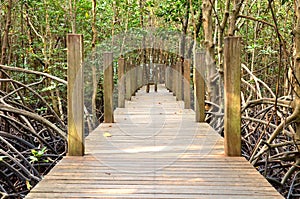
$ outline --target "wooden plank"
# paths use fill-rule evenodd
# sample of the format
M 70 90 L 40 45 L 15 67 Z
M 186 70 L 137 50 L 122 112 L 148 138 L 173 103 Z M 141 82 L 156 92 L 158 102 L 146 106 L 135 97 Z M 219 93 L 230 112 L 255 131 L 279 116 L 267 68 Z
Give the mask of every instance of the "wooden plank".
M 68 69 L 68 86 L 67 90 L 68 100 L 68 155 L 73 156 L 82 156 L 84 153 L 84 126 L 83 119 L 84 121 L 83 110 L 84 103 L 83 100 L 83 54 L 83 36 L 78 34 L 67 34 L 67 45 L 68 51 L 67 49 Z
M 224 108 L 224 142 L 225 154 L 229 156 L 241 156 L 241 95 L 240 97 L 241 89 L 240 83 L 241 79 L 241 62 L 240 58 L 241 54 L 241 46 L 240 48 L 241 38 L 239 37 L 227 37 L 224 41 L 224 85 L 225 103 Z
M 241 195 L 236 195 L 221 193 L 216 192 L 214 193 L 208 194 L 204 194 L 199 197 L 199 194 L 179 194 L 181 195 L 175 194 L 130 194 L 126 193 L 112 194 L 108 194 L 86 193 L 75 193 L 77 194 L 69 193 L 40 193 L 36 195 L 33 197 L 27 197 L 30 198 L 34 199 L 45 198 L 111 198 L 109 199 L 115 198 L 130 199 L 135 198 L 142 199 L 140 198 L 147 199 L 170 199 L 170 197 L 174 199 L 180 199 L 178 198 L 185 199 L 189 198 L 214 199 L 220 198 L 241 199 L 249 199 L 247 198 L 256 199 L 272 199 L 281 198 L 283 197 L 269 196 L 265 195 L 264 197 L 257 195 L 259 196 L 251 195 L 253 196 L 239 194 Z

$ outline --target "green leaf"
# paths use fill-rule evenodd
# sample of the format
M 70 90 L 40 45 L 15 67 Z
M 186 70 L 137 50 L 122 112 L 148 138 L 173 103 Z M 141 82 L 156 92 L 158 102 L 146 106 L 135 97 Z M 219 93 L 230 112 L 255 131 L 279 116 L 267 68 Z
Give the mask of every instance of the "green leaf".
M 30 163 L 38 162 L 38 158 L 34 156 L 30 156 Z
M 57 84 L 53 82 L 51 82 L 51 85 L 47 87 L 43 88 L 41 92 L 49 91 L 55 89 L 57 86 Z
M 32 186 L 29 181 L 26 181 L 26 186 L 29 191 L 32 187 Z
M 42 156 L 43 156 L 46 151 L 46 147 L 43 147 L 41 150 L 37 151 L 34 149 L 31 150 L 32 155 L 37 158 L 38 161 Z
M 42 107 L 35 110 L 42 112 L 45 111 L 47 111 L 47 108 L 46 107 Z
M 287 2 L 289 1 L 287 0 L 282 0 L 281 3 L 283 5 Z

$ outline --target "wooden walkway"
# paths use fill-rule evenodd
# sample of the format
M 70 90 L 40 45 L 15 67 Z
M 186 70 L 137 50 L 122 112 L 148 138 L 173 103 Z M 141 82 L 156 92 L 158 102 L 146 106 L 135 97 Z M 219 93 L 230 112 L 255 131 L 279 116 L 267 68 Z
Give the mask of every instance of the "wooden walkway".
M 27 198 L 37 199 L 42 198 L 227 198 L 264 198 L 283 198 L 243 157 L 224 157 L 223 152 L 223 138 L 216 133 L 208 124 L 194 122 L 194 111 L 183 109 L 183 102 L 175 100 L 175 97 L 160 85 L 158 93 L 151 92 L 147 94 L 142 88 L 132 100 L 126 102 L 126 108 L 115 110 L 115 124 L 102 124 L 86 138 L 86 155 L 82 157 L 65 157 L 54 168 L 29 194 Z

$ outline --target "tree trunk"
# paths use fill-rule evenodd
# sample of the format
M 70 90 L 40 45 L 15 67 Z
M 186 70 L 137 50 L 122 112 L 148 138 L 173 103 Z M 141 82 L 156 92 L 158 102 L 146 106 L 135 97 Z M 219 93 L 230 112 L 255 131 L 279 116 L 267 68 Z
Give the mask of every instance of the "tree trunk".
M 69 0 L 69 13 L 71 20 L 70 19 L 71 23 L 72 33 L 76 33 L 76 1 L 74 0 Z
M 92 67 L 92 80 L 93 84 L 92 103 L 92 109 L 93 125 L 96 124 L 97 120 L 96 109 L 97 111 L 96 103 L 98 79 L 97 78 L 97 72 L 96 65 L 93 64 Z M 97 38 L 96 19 L 96 0 L 92 0 L 92 31 L 93 35 L 92 42 L 92 63 L 95 63 L 96 55 L 96 42 Z
M 296 0 L 295 3 L 296 25 L 295 23 L 295 56 L 294 65 L 295 73 L 295 77 L 297 81 L 295 83 L 295 93 L 294 106 L 294 112 L 298 112 L 299 113 L 297 118 L 296 131 L 296 138 L 299 139 L 300 139 L 300 95 L 300 84 L 299 86 L 300 78 L 300 0 Z
M 204 34 L 205 42 L 204 40 L 206 59 L 206 66 L 208 66 L 207 70 L 208 74 L 207 76 L 208 80 L 207 89 L 208 94 L 208 98 L 206 98 L 210 101 L 216 102 L 217 94 L 217 92 L 215 84 L 212 80 L 215 74 L 217 73 L 216 68 L 214 65 L 214 49 L 213 36 L 212 9 L 212 5 L 215 1 L 207 0 L 203 0 L 202 6 L 203 18 L 203 24 Z
M 7 64 L 8 56 L 7 51 L 9 44 L 9 39 L 8 41 L 9 35 L 9 33 L 11 25 L 11 16 L 12 4 L 12 0 L 8 0 L 7 7 L 6 19 L 5 29 L 3 35 L 2 41 L 1 56 L 1 60 L 0 64 L 4 64 L 3 65 Z
M 185 53 L 186 39 L 187 32 L 189 21 L 190 6 L 189 2 L 186 2 L 186 12 L 184 18 L 182 20 L 182 32 L 181 36 L 180 45 L 179 54 L 181 58 L 184 58 L 185 57 Z
M 241 1 L 239 0 L 234 0 L 233 3 L 233 7 L 230 17 L 229 27 L 228 34 L 230 36 L 234 36 L 235 31 L 236 29 L 236 25 L 237 17 L 239 13 L 241 6 Z

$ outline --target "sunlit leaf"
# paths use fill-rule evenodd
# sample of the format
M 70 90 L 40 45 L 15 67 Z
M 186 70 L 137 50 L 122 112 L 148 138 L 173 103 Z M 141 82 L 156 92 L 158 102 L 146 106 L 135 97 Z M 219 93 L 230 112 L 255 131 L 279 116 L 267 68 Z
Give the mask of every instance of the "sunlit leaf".
M 26 181 L 26 186 L 29 191 L 32 187 L 32 186 L 29 181 Z
M 30 157 L 30 163 L 38 162 L 38 158 L 34 156 L 30 156 L 29 159 Z
M 108 132 L 104 132 L 103 135 L 105 137 L 112 137 L 112 135 Z

